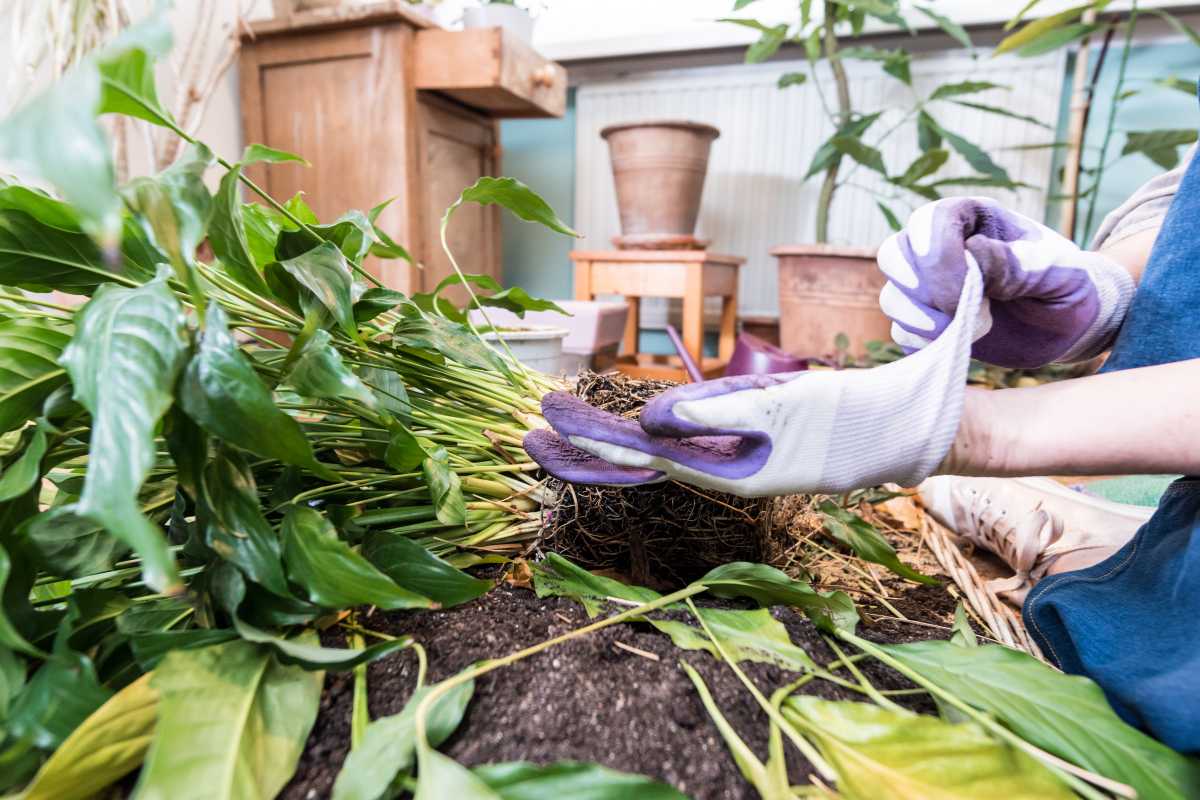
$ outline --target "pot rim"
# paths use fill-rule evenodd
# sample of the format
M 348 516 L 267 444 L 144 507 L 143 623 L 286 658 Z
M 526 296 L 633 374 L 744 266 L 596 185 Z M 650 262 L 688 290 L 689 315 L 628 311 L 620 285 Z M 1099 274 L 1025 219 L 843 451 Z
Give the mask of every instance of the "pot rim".
M 714 126 L 704 123 L 687 120 L 665 120 L 649 120 L 620 123 L 607 126 L 600 131 L 601 138 L 606 139 L 614 133 L 628 129 L 652 127 L 657 128 L 678 128 L 710 136 L 713 140 L 720 137 L 720 130 Z

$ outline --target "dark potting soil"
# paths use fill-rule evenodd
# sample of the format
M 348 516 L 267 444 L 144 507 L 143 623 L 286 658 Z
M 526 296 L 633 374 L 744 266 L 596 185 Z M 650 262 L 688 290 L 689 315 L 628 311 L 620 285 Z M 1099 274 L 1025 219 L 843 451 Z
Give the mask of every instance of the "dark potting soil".
M 684 658 L 701 674 L 723 714 L 760 758 L 766 759 L 768 719 L 729 667 L 704 652 L 678 650 L 667 636 L 644 624 L 620 624 L 563 644 L 480 678 L 461 727 L 440 749 L 467 766 L 520 759 L 542 764 L 563 760 L 588 761 L 665 781 L 696 800 L 727 800 L 758 797 L 740 773 L 678 661 Z M 502 656 L 587 624 L 588 618 L 578 603 L 562 598 L 538 599 L 532 591 L 503 584 L 485 596 L 457 608 L 439 611 L 376 613 L 362 621 L 368 628 L 394 635 L 411 635 L 428 650 L 428 681 L 439 681 L 482 659 Z M 286 800 L 305 800 L 328 797 L 349 747 L 353 679 L 350 673 L 328 674 L 319 714 L 295 777 L 280 796 Z M 378 660 L 368 667 L 368 704 L 372 719 L 400 712 L 413 690 L 417 671 L 415 654 L 409 649 Z M 815 628 L 792 608 L 774 608 L 771 613 L 784 624 L 792 640 L 822 664 L 836 659 Z M 867 638 L 884 643 L 944 637 L 943 631 L 900 622 L 883 621 L 859 630 Z M 893 603 L 907 616 L 942 618 L 943 609 L 923 608 L 949 598 L 935 587 L 912 587 Z M 744 671 L 766 695 L 797 675 L 768 664 L 741 662 Z M 860 664 L 867 677 L 880 689 L 910 688 L 906 680 L 878 663 Z M 812 681 L 801 691 L 830 699 L 862 700 L 858 694 L 823 681 Z M 810 766 L 789 747 L 789 773 L 793 783 L 804 782 Z M 933 712 L 932 703 L 922 695 L 898 697 L 898 701 L 918 711 Z M 326 644 L 343 644 L 340 634 L 327 633 Z M 654 658 L 621 649 L 620 644 L 651 654 Z

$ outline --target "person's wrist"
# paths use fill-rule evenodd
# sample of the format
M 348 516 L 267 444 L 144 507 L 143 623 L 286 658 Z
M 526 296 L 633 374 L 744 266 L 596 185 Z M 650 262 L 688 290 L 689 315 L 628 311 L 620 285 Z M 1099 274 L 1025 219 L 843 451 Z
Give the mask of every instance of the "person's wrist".
M 1005 423 L 1005 417 L 997 412 L 995 400 L 1000 392 L 977 388 L 969 388 L 965 394 L 962 414 L 954 441 L 934 474 L 949 475 L 990 476 L 1004 475 L 1012 461 L 1011 455 L 1017 446 L 1014 438 L 1017 432 Z M 1001 390 L 1007 392 L 1020 390 Z

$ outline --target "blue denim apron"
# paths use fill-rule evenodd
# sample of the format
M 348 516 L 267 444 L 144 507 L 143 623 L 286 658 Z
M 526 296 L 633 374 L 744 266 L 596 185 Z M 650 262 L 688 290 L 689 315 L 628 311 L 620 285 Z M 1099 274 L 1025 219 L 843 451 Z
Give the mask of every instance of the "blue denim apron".
M 1121 716 L 1180 752 L 1200 754 L 1200 476 L 1176 480 L 1165 493 L 1154 516 L 1139 530 L 1133 540 L 1107 560 L 1090 568 L 1045 578 L 1029 593 L 1022 611 L 1027 627 L 1045 654 L 1066 672 L 1084 674 L 1096 681 Z M 1170 208 L 1129 311 L 1104 370 L 1113 371 L 1200 358 L 1200 160 L 1193 159 Z

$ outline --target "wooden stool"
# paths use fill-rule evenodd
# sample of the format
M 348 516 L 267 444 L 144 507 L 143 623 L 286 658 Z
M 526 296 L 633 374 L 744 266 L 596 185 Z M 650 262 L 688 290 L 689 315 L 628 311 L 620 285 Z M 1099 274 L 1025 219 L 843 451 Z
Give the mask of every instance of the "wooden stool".
M 744 258 L 696 250 L 621 250 L 617 251 L 575 251 L 570 254 L 575 266 L 575 299 L 589 301 L 602 294 L 623 294 L 629 307 L 621 356 L 617 364 L 619 371 L 634 377 L 686 382 L 688 377 L 678 356 L 659 356 L 638 352 L 638 341 L 641 299 L 645 297 L 683 298 L 682 339 L 687 350 L 700 365 L 705 378 L 720 377 L 735 347 L 739 267 L 745 262 Z M 717 358 L 703 358 L 703 327 L 704 297 L 717 296 L 722 298 L 718 354 Z

